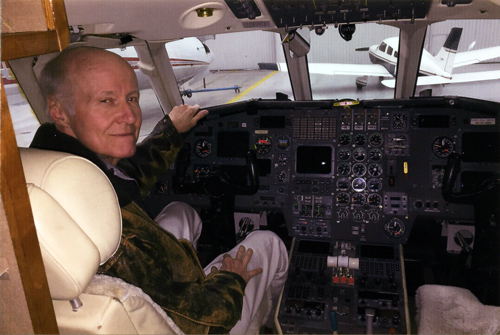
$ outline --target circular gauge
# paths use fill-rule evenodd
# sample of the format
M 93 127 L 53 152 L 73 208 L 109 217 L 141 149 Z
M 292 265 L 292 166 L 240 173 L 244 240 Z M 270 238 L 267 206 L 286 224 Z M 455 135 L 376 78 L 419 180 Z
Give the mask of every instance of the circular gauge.
M 382 184 L 381 180 L 377 179 L 370 179 L 368 182 L 368 188 L 369 190 L 374 192 L 378 191 L 382 189 Z
M 197 141 L 195 145 L 195 154 L 199 157 L 203 158 L 209 156 L 212 152 L 212 143 L 205 139 L 201 139 Z
M 405 225 L 404 221 L 398 218 L 392 218 L 390 221 L 385 224 L 384 229 L 388 235 L 392 237 L 397 238 L 401 237 L 405 232 Z
M 337 194 L 336 201 L 338 205 L 344 206 L 349 204 L 350 198 L 349 194 L 344 192 L 342 192 Z
M 359 145 L 363 145 L 365 144 L 367 139 L 365 134 L 356 134 L 354 140 L 355 144 Z
M 345 208 L 339 208 L 339 210 L 337 212 L 337 218 L 340 220 L 345 220 L 349 219 L 349 210 Z
M 377 207 L 381 206 L 382 202 L 382 198 L 379 194 L 375 193 L 371 193 L 373 194 L 368 195 L 367 199 L 367 203 L 372 207 Z
M 344 133 L 339 136 L 339 143 L 342 145 L 348 145 L 351 141 L 351 135 L 346 133 Z
M 272 142 L 270 137 L 266 136 L 261 136 L 256 139 L 254 146 L 256 150 L 257 154 L 264 155 L 270 152 L 270 151 L 272 147 Z
M 377 148 L 374 148 L 370 150 L 370 159 L 373 161 L 378 161 L 380 160 L 382 156 L 382 152 L 381 150 Z
M 373 177 L 377 177 L 381 175 L 382 173 L 382 168 L 381 164 L 375 163 L 373 163 L 368 166 L 368 171 L 369 175 Z
M 279 172 L 278 171 L 277 178 L 276 176 L 278 182 L 283 183 L 288 182 L 289 180 L 289 174 L 288 170 L 283 170 Z
M 366 154 L 367 156 L 366 150 L 363 148 L 357 148 L 353 150 L 353 158 L 357 161 L 364 161 L 366 158 Z
M 365 180 L 362 178 L 355 178 L 352 182 L 352 186 L 353 190 L 357 192 L 361 192 L 365 190 L 367 185 Z
M 453 140 L 447 137 L 439 137 L 433 142 L 432 146 L 432 150 L 433 152 L 437 157 L 444 158 L 448 157 L 454 150 L 455 149 Z
M 380 217 L 380 215 L 378 211 L 374 209 L 372 209 L 367 212 L 368 220 L 372 222 L 376 222 L 379 221 Z
M 355 175 L 360 177 L 366 174 L 366 171 L 367 169 L 365 165 L 361 163 L 357 163 L 352 167 L 352 171 L 354 174 Z
M 281 149 L 287 149 L 289 147 L 290 143 L 289 137 L 283 136 L 279 138 L 278 137 L 277 144 L 278 148 Z
M 352 195 L 352 199 L 351 200 L 352 204 L 356 206 L 360 206 L 364 205 L 366 201 L 365 196 L 361 193 L 356 193 Z
M 355 210 L 352 215 L 353 219 L 353 220 L 358 222 L 363 221 L 363 219 L 364 215 L 362 211 L 358 210 Z
M 339 174 L 339 175 L 346 176 L 350 174 L 351 168 L 349 164 L 347 163 L 341 163 L 337 166 L 337 170 Z
M 381 134 L 375 133 L 369 136 L 369 142 L 371 145 L 376 147 L 381 145 L 383 142 L 383 138 Z
M 351 184 L 348 178 L 344 177 L 342 177 L 338 179 L 337 184 L 338 189 L 342 191 L 346 191 L 350 188 Z
M 277 160 L 277 165 L 280 166 L 285 166 L 288 162 L 288 155 L 284 154 L 279 154 Z
M 351 155 L 350 150 L 346 148 L 341 148 L 338 152 L 338 158 L 345 161 L 349 159 Z

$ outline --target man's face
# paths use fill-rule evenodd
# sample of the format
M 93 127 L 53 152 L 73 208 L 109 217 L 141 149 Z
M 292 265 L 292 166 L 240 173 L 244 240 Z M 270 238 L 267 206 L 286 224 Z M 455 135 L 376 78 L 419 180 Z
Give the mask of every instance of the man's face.
M 141 110 L 139 106 L 139 93 L 136 75 L 130 66 L 125 62 L 112 57 L 98 55 L 87 62 L 86 67 L 81 66 L 76 73 L 71 73 L 72 82 L 77 84 L 72 88 L 74 100 L 74 114 L 68 116 L 70 125 L 69 135 L 76 137 L 83 145 L 111 163 L 116 165 L 119 159 L 132 156 L 135 152 L 142 120 Z

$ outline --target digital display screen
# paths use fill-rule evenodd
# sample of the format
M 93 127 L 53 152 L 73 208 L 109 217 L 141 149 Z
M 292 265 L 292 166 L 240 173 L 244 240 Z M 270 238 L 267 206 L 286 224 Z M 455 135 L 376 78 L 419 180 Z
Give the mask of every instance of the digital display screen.
M 419 115 L 419 128 L 449 128 L 449 115 Z
M 364 258 L 368 258 L 383 259 L 393 260 L 395 259 L 395 255 L 394 248 L 391 246 L 384 246 L 374 245 L 362 244 L 360 247 L 360 256 Z
M 217 138 L 217 157 L 238 158 L 245 158 L 248 151 L 249 145 L 249 132 L 238 132 L 219 132 Z
M 285 128 L 286 122 L 286 118 L 283 116 L 261 116 L 260 121 L 260 127 L 269 129 L 276 128 Z
M 463 133 L 462 140 L 462 160 L 465 162 L 475 162 L 496 163 L 500 163 L 500 132 L 489 132 L 483 133 L 473 132 Z
M 271 174 L 271 168 L 272 164 L 271 159 L 257 159 L 257 169 L 258 175 L 262 177 Z
M 314 241 L 300 241 L 298 248 L 298 252 L 304 253 L 323 254 L 328 255 L 330 250 L 330 243 L 328 242 Z
M 296 165 L 296 169 L 297 173 L 306 174 L 321 174 L 326 175 L 331 173 L 332 169 L 332 148 L 329 146 L 297 146 Z

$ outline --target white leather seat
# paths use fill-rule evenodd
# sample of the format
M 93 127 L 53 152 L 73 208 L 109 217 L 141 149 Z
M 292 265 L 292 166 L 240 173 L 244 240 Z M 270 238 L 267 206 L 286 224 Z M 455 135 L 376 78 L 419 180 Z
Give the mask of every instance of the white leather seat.
M 91 162 L 83 158 L 59 152 L 20 148 L 22 161 L 39 241 L 59 329 L 61 333 L 122 334 L 177 334 L 182 333 L 165 312 L 138 288 L 128 284 L 119 279 L 96 274 L 98 267 L 112 256 L 119 246 L 121 234 L 121 213 L 117 198 L 112 185 L 102 171 Z

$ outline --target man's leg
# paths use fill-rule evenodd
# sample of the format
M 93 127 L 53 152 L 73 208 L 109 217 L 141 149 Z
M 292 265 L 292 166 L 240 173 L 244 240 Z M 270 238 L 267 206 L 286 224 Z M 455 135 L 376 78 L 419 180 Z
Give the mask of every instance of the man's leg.
M 271 322 L 279 299 L 279 295 L 286 280 L 288 268 L 288 254 L 285 246 L 279 237 L 274 233 L 267 231 L 255 231 L 248 235 L 245 240 L 240 243 L 247 249 L 251 248 L 253 251 L 253 255 L 248 265 L 248 270 L 261 267 L 263 269 L 263 273 L 251 278 L 246 287 L 243 305 L 242 317 L 230 331 L 231 334 L 246 334 L 254 319 L 259 317 L 258 309 L 261 305 L 264 298 L 270 299 L 266 304 L 268 308 L 262 321 L 263 324 Z M 205 272 L 208 274 L 213 266 L 220 268 L 222 264 L 223 255 L 220 255 L 205 268 Z M 227 253 L 234 258 L 239 247 L 239 245 Z
M 185 239 L 190 241 L 196 250 L 196 245 L 201 233 L 202 225 L 202 221 L 195 209 L 189 205 L 183 202 L 172 202 L 165 207 L 154 219 L 161 227 L 169 232 L 179 239 Z

